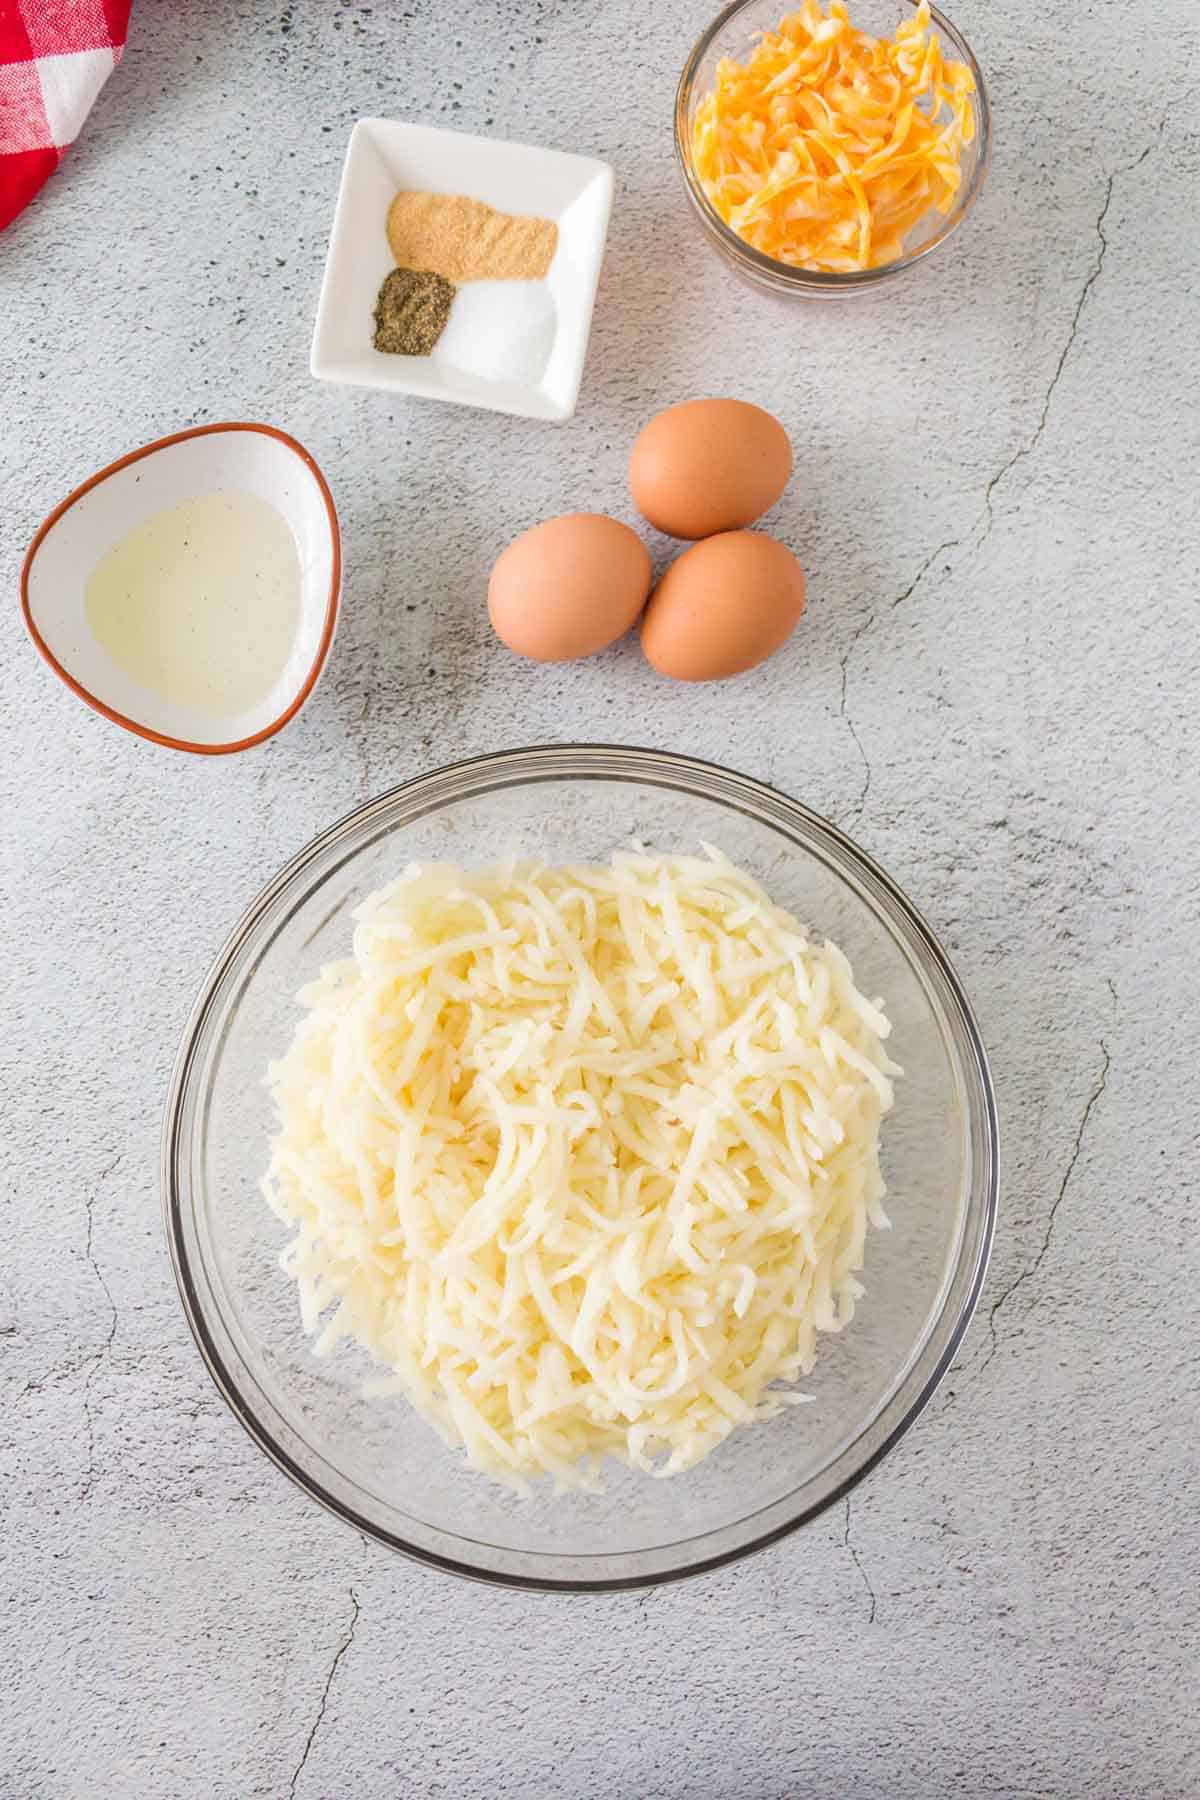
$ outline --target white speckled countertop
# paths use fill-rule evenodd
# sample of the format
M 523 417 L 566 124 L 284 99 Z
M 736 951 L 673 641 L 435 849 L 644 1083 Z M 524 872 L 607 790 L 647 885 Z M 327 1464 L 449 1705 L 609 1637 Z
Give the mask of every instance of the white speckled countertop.
M 0 242 L 0 506 L 3 939 L 0 1326 L 0 1796 L 519 1800 L 785 1800 L 999 1795 L 1138 1800 L 1196 1793 L 1200 1732 L 1191 1685 L 1200 1615 L 1197 1389 L 1200 754 L 1197 483 L 1200 478 L 1200 39 L 1194 0 L 953 8 L 993 83 L 996 157 L 978 212 L 912 283 L 863 304 L 783 310 L 732 283 L 687 216 L 670 162 L 672 85 L 706 9 L 683 0 L 269 5 L 138 0 L 128 55 L 58 176 Z M 371 793 L 467 752 L 579 736 L 689 749 L 769 779 L 843 824 L 895 874 L 944 937 L 978 1009 L 997 1079 L 1006 1159 L 1002 1224 L 983 1306 L 954 1373 L 910 1435 L 844 1506 L 775 1549 L 714 1576 L 634 1596 L 536 1598 L 454 1582 L 370 1547 L 302 1497 L 255 1449 L 219 1400 L 182 1321 L 160 1228 L 156 1157 L 164 1086 L 187 1010 L 218 942 L 259 885 L 316 830 Z M 276 421 L 311 447 L 335 487 L 347 550 L 344 618 L 329 673 L 300 723 L 257 752 L 215 763 L 151 749 L 92 716 L 43 670 L 20 630 L 15 587 L 22 550 L 49 506 L 101 463 L 163 431 L 227 417 Z M 307 347 L 343 150 L 358 114 L 418 119 L 576 149 L 614 163 L 618 194 L 579 413 L 561 429 L 312 383 Z M 797 443 L 797 475 L 776 520 L 810 571 L 810 611 L 788 652 L 722 691 L 667 690 L 627 647 L 569 670 L 516 666 L 488 637 L 482 598 L 489 562 L 517 528 L 557 510 L 626 507 L 622 470 L 634 427 L 660 404 L 715 389 L 777 409 Z

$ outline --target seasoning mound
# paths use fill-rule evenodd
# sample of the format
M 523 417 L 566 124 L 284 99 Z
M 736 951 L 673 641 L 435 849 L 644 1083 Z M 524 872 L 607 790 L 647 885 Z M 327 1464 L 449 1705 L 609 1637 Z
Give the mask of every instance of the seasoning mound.
M 401 267 L 391 271 L 382 284 L 375 310 L 374 348 L 384 352 L 409 355 L 427 355 L 437 342 L 448 320 L 456 291 L 454 285 L 441 274 Z
M 397 194 L 388 213 L 387 234 L 395 262 L 403 268 L 434 271 L 455 284 L 478 280 L 542 280 L 548 272 L 557 249 L 558 227 L 552 220 L 506 214 L 470 197 L 403 191 Z

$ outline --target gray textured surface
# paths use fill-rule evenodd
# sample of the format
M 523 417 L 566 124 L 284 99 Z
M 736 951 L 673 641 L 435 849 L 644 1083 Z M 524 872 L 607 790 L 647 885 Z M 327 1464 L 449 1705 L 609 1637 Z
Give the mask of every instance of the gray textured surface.
M 930 1795 L 1179 1796 L 1196 1792 L 1197 1428 L 1198 685 L 1200 43 L 1192 0 L 955 9 L 993 81 L 997 154 L 979 213 L 912 286 L 865 305 L 787 312 L 733 285 L 686 218 L 669 161 L 671 87 L 703 6 L 612 4 L 189 6 L 139 0 L 131 49 L 79 145 L 35 208 L 0 241 L 3 916 L 3 1252 L 0 1256 L 0 1794 L 7 1800 L 85 1796 L 636 1796 L 651 1800 Z M 912 1435 L 837 1515 L 723 1575 L 634 1597 L 531 1598 L 454 1583 L 371 1549 L 307 1502 L 251 1447 L 217 1397 L 183 1326 L 160 1233 L 155 1161 L 164 1083 L 189 1003 L 224 932 L 264 879 L 314 831 L 372 792 L 464 752 L 574 735 L 690 748 L 771 779 L 846 825 L 899 877 L 951 946 L 992 1048 L 1006 1140 L 1006 1202 L 989 1288 L 959 1367 Z M 152 750 L 94 718 L 50 678 L 21 637 L 14 597 L 20 554 L 43 513 L 91 469 L 163 430 L 226 416 L 276 420 L 312 447 L 336 490 L 348 552 L 344 621 L 330 672 L 300 724 L 256 754 L 210 763 Z M 305 359 L 345 135 L 363 112 L 460 125 L 611 157 L 619 188 L 580 412 L 565 429 L 313 385 Z M 625 507 L 622 466 L 634 427 L 660 403 L 717 389 L 774 405 L 795 436 L 799 471 L 777 521 L 811 572 L 811 609 L 791 649 L 758 675 L 722 691 L 666 691 L 626 648 L 565 672 L 515 666 L 488 638 L 481 599 L 488 563 L 513 531 L 549 511 Z

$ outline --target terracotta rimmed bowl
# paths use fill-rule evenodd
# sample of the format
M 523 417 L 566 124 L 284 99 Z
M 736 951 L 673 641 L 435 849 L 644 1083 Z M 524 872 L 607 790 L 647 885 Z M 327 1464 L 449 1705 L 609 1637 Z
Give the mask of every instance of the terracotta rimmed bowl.
M 26 555 L 21 576 L 21 604 L 26 625 L 39 653 L 73 693 L 110 721 L 149 741 L 198 754 L 225 754 L 250 748 L 275 734 L 296 715 L 314 690 L 331 646 L 339 607 L 341 563 L 339 526 L 330 490 L 314 458 L 293 438 L 272 426 L 251 423 L 220 423 L 193 428 L 152 442 L 106 466 L 67 496 L 39 527 Z M 125 535 L 154 514 L 214 490 L 250 493 L 279 511 L 294 536 L 301 569 L 300 619 L 285 667 L 267 696 L 239 716 L 214 718 L 153 693 L 117 666 L 97 641 L 88 624 L 85 601 L 89 577 L 102 557 Z

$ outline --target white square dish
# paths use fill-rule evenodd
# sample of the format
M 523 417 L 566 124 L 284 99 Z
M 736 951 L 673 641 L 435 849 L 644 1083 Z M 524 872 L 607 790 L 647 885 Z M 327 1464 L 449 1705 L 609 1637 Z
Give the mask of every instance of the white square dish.
M 310 365 L 316 378 L 373 387 L 549 421 L 564 421 L 572 415 L 578 395 L 611 208 L 613 177 L 609 164 L 581 156 L 428 127 L 364 118 L 352 130 L 343 171 L 317 314 Z M 447 361 L 445 355 L 407 356 L 377 351 L 373 343 L 373 314 L 381 284 L 394 266 L 386 231 L 387 212 L 396 192 L 403 190 L 467 195 L 501 211 L 549 218 L 558 224 L 558 247 L 544 284 L 553 313 L 544 368 L 537 380 L 495 379 Z

